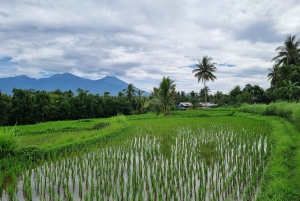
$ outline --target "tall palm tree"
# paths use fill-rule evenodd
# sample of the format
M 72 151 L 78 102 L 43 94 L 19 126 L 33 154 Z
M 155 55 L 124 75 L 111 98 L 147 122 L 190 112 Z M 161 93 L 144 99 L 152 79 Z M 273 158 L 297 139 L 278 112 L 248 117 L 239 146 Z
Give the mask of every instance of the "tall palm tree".
M 166 77 L 164 76 L 158 88 L 154 87 L 153 91 L 152 92 L 153 98 L 151 101 L 151 103 L 160 108 L 163 112 L 166 117 L 167 113 L 167 112 L 174 103 L 175 99 L 175 93 L 176 95 L 174 80 L 172 80 L 168 77 Z
M 198 67 L 191 72 L 196 74 L 194 75 L 198 80 L 198 84 L 200 80 L 204 83 L 204 88 L 206 88 L 206 82 L 210 80 L 213 81 L 218 78 L 212 73 L 214 72 L 218 69 L 215 67 L 216 63 L 212 63 L 212 58 L 208 57 L 209 56 L 204 56 L 201 62 L 198 58 L 199 64 L 196 64 L 196 66 Z M 205 98 L 206 108 L 207 106 L 207 93 L 205 93 Z
M 271 87 L 275 87 L 277 82 L 279 81 L 280 75 L 280 67 L 276 64 L 274 64 L 272 68 L 273 69 L 268 69 L 271 71 L 268 75 L 269 81 L 271 78 Z
M 275 61 L 277 65 L 281 66 L 284 65 L 289 65 L 291 64 L 300 65 L 300 39 L 296 40 L 296 35 L 292 36 L 291 34 L 289 35 L 288 35 L 285 41 L 283 46 L 280 46 L 275 49 L 275 51 L 278 51 L 278 55 L 271 60 L 271 61 Z

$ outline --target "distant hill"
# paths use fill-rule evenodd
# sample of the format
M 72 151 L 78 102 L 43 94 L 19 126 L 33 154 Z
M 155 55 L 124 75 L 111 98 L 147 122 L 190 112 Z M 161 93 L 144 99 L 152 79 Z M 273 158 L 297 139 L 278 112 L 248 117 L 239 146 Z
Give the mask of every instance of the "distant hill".
M 40 90 L 53 91 L 60 88 L 61 92 L 71 90 L 76 94 L 76 90 L 79 88 L 86 90 L 93 94 L 98 94 L 102 95 L 106 91 L 110 92 L 110 95 L 115 96 L 122 90 L 127 88 L 128 85 L 129 84 L 113 76 L 107 76 L 101 79 L 96 80 L 92 80 L 79 77 L 69 73 L 65 73 L 61 74 L 56 74 L 48 78 L 42 78 L 38 79 L 29 77 L 25 75 L 17 76 L 16 77 L 0 78 L 0 88 L 2 92 L 7 94 L 12 95 L 13 88 L 29 89 Z M 150 92 L 144 92 L 143 95 L 148 96 Z

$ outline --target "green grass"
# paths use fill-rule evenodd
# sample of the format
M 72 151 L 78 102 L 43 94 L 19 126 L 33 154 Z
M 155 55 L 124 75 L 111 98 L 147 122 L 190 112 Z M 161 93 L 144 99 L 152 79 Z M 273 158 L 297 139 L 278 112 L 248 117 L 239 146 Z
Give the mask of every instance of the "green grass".
M 233 108 L 181 111 L 174 111 L 172 115 L 166 117 L 152 113 L 142 115 L 122 116 L 106 119 L 96 119 L 77 121 L 67 121 L 49 122 L 41 124 L 22 126 L 17 126 L 16 129 L 20 135 L 18 138 L 19 145 L 21 152 L 19 156 L 7 158 L 0 160 L 0 169 L 3 173 L 0 177 L 0 186 L 3 184 L 9 169 L 11 169 L 9 178 L 13 178 L 12 166 L 16 166 L 14 171 L 19 172 L 26 167 L 37 163 L 35 162 L 26 163 L 26 159 L 39 160 L 43 161 L 46 157 L 50 160 L 57 157 L 73 154 L 78 154 L 81 149 L 84 153 L 105 146 L 118 146 L 123 142 L 127 140 L 132 139 L 139 133 L 143 135 L 155 136 L 161 138 L 161 145 L 165 156 L 170 156 L 173 134 L 177 132 L 179 127 L 188 127 L 192 129 L 200 126 L 204 129 L 212 129 L 217 131 L 225 127 L 231 127 L 235 129 L 250 128 L 253 133 L 268 133 L 269 139 L 272 145 L 270 155 L 267 159 L 268 164 L 261 179 L 261 191 L 256 200 L 300 200 L 300 134 L 298 130 L 300 125 L 300 111 L 298 103 L 274 103 L 269 105 L 245 105 L 237 112 Z M 200 151 L 204 155 L 210 156 L 209 146 L 214 148 L 215 144 L 204 144 Z M 275 115 L 273 116 L 261 116 L 263 115 Z M 99 130 L 93 130 L 93 128 L 99 128 Z M 253 114 L 242 113 L 247 112 Z
M 263 104 L 258 104 L 252 105 L 246 104 L 239 108 L 238 111 L 240 111 L 250 113 L 263 115 L 270 116 L 277 116 L 285 118 L 291 122 L 300 130 L 300 102 L 298 103 L 284 102 L 278 102 L 274 103 L 270 103 L 269 105 Z
M 261 192 L 256 200 L 284 200 L 288 201 L 293 200 L 300 200 L 300 134 L 296 127 L 289 122 L 285 118 L 260 116 L 243 113 L 237 113 L 234 115 L 241 118 L 250 119 L 254 119 L 259 120 L 263 122 L 272 126 L 270 137 L 272 145 L 272 149 L 271 156 L 269 160 L 268 168 L 266 169 L 264 174 Z
M 107 119 L 84 119 L 80 120 L 62 121 L 57 121 L 40 123 L 31 125 L 17 125 L 15 128 L 15 132 L 19 135 L 38 134 L 43 133 L 47 133 L 63 131 L 74 131 L 81 130 L 90 129 L 97 124 L 103 122 L 107 122 Z

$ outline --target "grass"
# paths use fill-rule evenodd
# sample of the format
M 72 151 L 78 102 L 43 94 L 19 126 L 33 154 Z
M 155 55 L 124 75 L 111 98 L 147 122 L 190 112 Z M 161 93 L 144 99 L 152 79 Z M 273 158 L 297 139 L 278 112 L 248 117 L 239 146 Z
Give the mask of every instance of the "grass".
M 23 186 L 23 192 L 32 192 L 35 198 L 35 192 L 41 192 L 38 199 L 53 199 L 55 193 L 61 200 L 65 194 L 67 199 L 78 199 L 78 197 L 87 197 L 91 200 L 97 199 L 108 200 L 110 196 L 115 200 L 123 196 L 125 200 L 140 199 L 138 200 L 157 199 L 175 199 L 183 200 L 208 198 L 213 200 L 230 197 L 235 199 L 251 197 L 257 190 L 262 172 L 258 167 L 264 168 L 265 164 L 260 158 L 266 156 L 267 148 L 260 154 L 259 150 L 266 139 L 266 135 L 269 130 L 260 120 L 250 120 L 232 116 L 216 116 L 212 115 L 208 118 L 204 117 L 175 115 L 166 118 L 156 117 L 151 119 L 141 118 L 127 122 L 126 118 L 122 116 L 110 119 L 111 125 L 118 126 L 125 123 L 128 127 L 122 130 L 122 134 L 108 140 L 106 144 L 94 150 L 89 149 L 86 153 L 47 162 L 35 168 L 30 171 L 37 184 L 30 184 L 28 172 L 22 173 L 24 182 L 17 186 Z M 57 192 L 55 186 L 63 186 L 63 192 Z M 99 189 L 103 188 L 106 192 L 99 190 L 94 191 L 95 185 Z M 253 179 L 246 175 L 257 175 Z M 239 182 L 232 183 L 237 177 Z M 110 126 L 100 131 L 105 132 Z M 74 146 L 74 139 L 69 143 Z M 210 194 L 204 192 L 209 188 Z M 53 147 L 42 147 L 48 150 Z M 52 148 L 57 150 L 59 145 Z M 248 169 L 249 164 L 254 168 Z M 69 182 L 71 179 L 78 182 Z M 240 195 L 240 191 L 246 192 Z M 102 179 L 93 180 L 98 177 Z M 12 197 L 16 194 L 12 192 Z M 23 193 L 18 191 L 18 195 Z M 116 186 L 121 188 L 113 188 Z
M 174 111 L 173 115 L 165 117 L 150 113 L 144 115 L 120 116 L 108 119 L 97 119 L 77 121 L 69 121 L 49 122 L 42 124 L 15 127 L 21 135 L 18 138 L 20 149 L 24 155 L 7 158 L 0 160 L 0 168 L 3 174 L 0 174 L 0 185 L 5 186 L 16 177 L 14 172 L 23 172 L 25 168 L 36 166 L 36 162 L 27 163 L 23 157 L 29 158 L 37 155 L 43 164 L 44 158 L 51 160 L 55 158 L 72 154 L 80 156 L 80 149 L 84 153 L 106 147 L 118 147 L 122 143 L 135 138 L 138 134 L 159 138 L 162 156 L 168 159 L 172 154 L 172 148 L 175 142 L 174 133 L 178 133 L 178 128 L 188 128 L 194 130 L 200 126 L 203 129 L 215 131 L 225 128 L 239 129 L 250 128 L 253 133 L 266 133 L 271 143 L 271 149 L 268 153 L 268 157 L 264 159 L 268 165 L 265 167 L 262 175 L 257 175 L 258 181 L 261 181 L 260 193 L 255 196 L 257 200 L 300 200 L 300 136 L 299 131 L 300 113 L 299 104 L 293 103 L 276 103 L 268 105 L 253 105 L 255 106 L 244 105 L 237 113 L 235 109 L 214 109 L 182 111 Z M 202 143 L 198 150 L 203 159 L 207 164 L 211 163 L 214 154 L 211 150 L 219 145 L 210 140 L 208 143 Z M 251 194 L 255 191 L 251 186 L 244 191 Z M 161 191 L 158 195 L 157 199 L 162 198 L 164 191 Z M 13 193 L 13 186 L 8 188 Z M 90 195 L 95 197 L 100 195 L 96 194 Z M 273 115 L 271 116 L 261 116 L 263 115 Z M 166 189 L 166 193 L 171 190 Z M 12 164 L 16 166 L 13 169 Z M 235 192 L 237 189 L 231 189 Z M 190 184 L 185 187 L 189 188 Z M 97 128 L 100 130 L 92 130 Z M 154 185 L 153 188 L 158 187 Z
M 291 122 L 300 130 L 300 102 L 298 103 L 284 102 L 278 102 L 274 103 L 270 103 L 269 105 L 263 104 L 258 104 L 252 105 L 246 104 L 239 108 L 238 110 L 244 112 L 269 116 L 277 116 L 285 118 Z

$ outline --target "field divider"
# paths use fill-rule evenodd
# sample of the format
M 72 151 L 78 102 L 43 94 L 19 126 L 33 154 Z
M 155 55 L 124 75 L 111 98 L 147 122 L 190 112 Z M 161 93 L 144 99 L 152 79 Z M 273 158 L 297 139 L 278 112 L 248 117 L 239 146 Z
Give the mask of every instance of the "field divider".
M 233 115 L 240 117 L 260 120 L 272 126 L 272 130 L 270 134 L 272 146 L 271 151 L 271 155 L 269 158 L 268 164 L 263 176 L 261 189 L 259 194 L 256 200 L 285 200 L 289 201 L 294 200 L 300 200 L 300 134 L 295 125 L 292 124 L 286 119 L 274 116 L 265 116 L 249 114 L 247 113 L 237 112 Z

